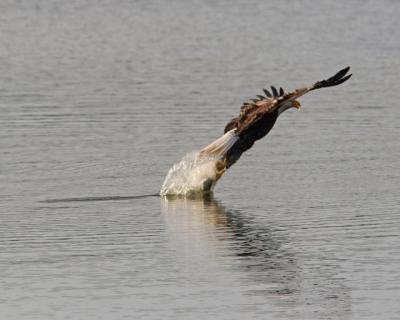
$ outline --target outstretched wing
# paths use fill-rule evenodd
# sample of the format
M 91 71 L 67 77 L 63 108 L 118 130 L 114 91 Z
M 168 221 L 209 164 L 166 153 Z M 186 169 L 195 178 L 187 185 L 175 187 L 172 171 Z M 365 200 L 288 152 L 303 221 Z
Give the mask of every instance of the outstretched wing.
M 231 120 L 225 128 L 225 132 L 235 128 L 240 132 L 244 132 L 256 122 L 270 113 L 272 113 L 281 106 L 295 100 L 310 91 L 322 88 L 336 86 L 348 80 L 352 74 L 346 75 L 351 67 L 348 67 L 341 70 L 331 77 L 326 80 L 319 81 L 310 86 L 301 88 L 289 93 L 285 93 L 281 87 L 279 94 L 275 87 L 271 87 L 273 94 L 272 96 L 268 91 L 264 89 L 266 97 L 258 96 L 259 98 L 246 103 L 242 106 L 241 111 L 238 117 Z
M 242 124 L 247 121 L 253 121 L 263 113 L 268 113 L 268 110 L 273 110 L 277 99 L 285 95 L 284 89 L 282 87 L 278 90 L 273 86 L 271 86 L 271 92 L 266 89 L 263 89 L 265 96 L 257 95 L 257 98 L 243 103 L 238 117 L 232 119 L 225 127 L 224 132 L 225 133 L 233 129 L 238 128 Z

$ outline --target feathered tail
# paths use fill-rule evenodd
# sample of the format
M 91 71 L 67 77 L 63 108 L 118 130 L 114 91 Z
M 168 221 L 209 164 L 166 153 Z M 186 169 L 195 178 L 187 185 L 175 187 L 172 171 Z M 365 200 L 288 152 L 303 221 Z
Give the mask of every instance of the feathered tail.
M 239 137 L 236 133 L 236 129 L 232 129 L 216 140 L 207 146 L 202 149 L 199 153 L 201 156 L 220 157 L 222 158 L 237 141 Z
M 210 175 L 210 181 L 213 181 L 213 185 L 215 185 L 215 182 L 220 179 L 225 172 L 227 168 L 227 160 L 225 156 L 232 146 L 238 141 L 239 137 L 237 133 L 236 134 L 236 129 L 232 129 L 216 140 L 198 152 L 200 157 L 213 159 L 215 164 L 214 166 L 214 170 L 213 179 Z

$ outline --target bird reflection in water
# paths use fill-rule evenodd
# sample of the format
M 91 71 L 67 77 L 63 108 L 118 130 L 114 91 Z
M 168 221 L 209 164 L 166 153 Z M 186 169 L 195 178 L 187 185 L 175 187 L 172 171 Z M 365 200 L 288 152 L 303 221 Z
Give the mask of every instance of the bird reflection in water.
M 226 210 L 223 206 L 210 195 L 202 195 L 201 197 L 185 198 L 174 197 L 162 198 L 162 209 L 166 222 L 169 239 L 176 250 L 180 250 L 183 255 L 187 255 L 185 263 L 196 266 L 196 260 L 202 267 L 202 272 L 209 268 L 211 272 L 220 271 L 227 271 L 247 283 L 253 281 L 253 285 L 248 288 L 248 294 L 270 294 L 288 297 L 297 291 L 299 270 L 295 255 L 282 247 L 287 240 L 279 236 L 279 231 L 260 225 L 252 218 L 247 216 L 242 212 Z M 221 266 L 225 269 L 220 270 Z
M 300 249 L 298 240 L 288 237 L 289 230 L 279 230 L 274 223 L 267 225 L 258 223 L 252 214 L 247 215 L 246 212 L 227 210 L 209 195 L 198 198 L 161 198 L 161 204 L 166 226 L 168 247 L 174 254 L 175 263 L 185 270 L 181 273 L 189 277 L 184 280 L 193 283 L 211 282 L 210 286 L 225 286 L 232 290 L 236 290 L 245 295 L 262 297 L 262 303 L 272 303 L 271 308 L 277 308 L 290 318 L 298 319 L 300 313 L 307 319 L 310 312 L 324 318 L 346 318 L 350 315 L 349 290 L 341 275 L 340 266 L 333 263 L 334 259 L 328 252 L 322 257 L 316 256 L 309 250 L 295 253 L 293 248 Z M 220 285 L 221 278 L 227 279 Z M 182 271 L 178 266 L 178 272 Z

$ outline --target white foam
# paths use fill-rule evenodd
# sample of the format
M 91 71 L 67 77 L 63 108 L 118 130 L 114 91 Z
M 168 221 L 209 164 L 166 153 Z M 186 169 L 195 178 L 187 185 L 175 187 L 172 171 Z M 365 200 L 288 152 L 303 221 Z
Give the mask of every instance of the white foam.
M 215 186 L 217 179 L 217 172 L 216 165 L 219 160 L 223 159 L 226 153 L 235 143 L 239 139 L 235 132 L 235 128 L 214 141 L 210 144 L 198 152 L 193 152 L 188 154 L 179 162 L 175 164 L 169 171 L 165 179 L 160 192 L 160 195 L 187 195 L 195 193 L 209 192 L 212 191 Z
M 216 164 L 219 158 L 220 157 L 209 157 L 201 156 L 197 151 L 186 155 L 170 169 L 165 179 L 160 192 L 161 196 L 170 195 L 187 195 L 195 193 L 200 193 L 206 191 L 212 191 L 216 181 Z

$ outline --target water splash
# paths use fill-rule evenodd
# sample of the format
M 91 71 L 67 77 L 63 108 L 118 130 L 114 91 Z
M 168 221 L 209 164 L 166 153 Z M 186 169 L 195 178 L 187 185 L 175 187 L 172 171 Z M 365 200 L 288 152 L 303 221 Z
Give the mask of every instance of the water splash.
M 160 192 L 160 195 L 164 196 L 169 195 L 189 195 L 206 192 L 211 192 L 215 186 L 216 180 L 216 165 L 220 157 L 204 156 L 197 152 L 193 152 L 186 155 L 170 169 L 165 179 Z
M 239 139 L 236 129 L 232 129 L 211 143 L 200 151 L 187 154 L 181 161 L 175 164 L 169 171 L 161 188 L 160 195 L 164 196 L 169 195 L 181 195 L 185 196 L 209 192 L 212 192 L 217 180 L 220 178 L 224 171 L 222 171 L 221 162 L 219 164 L 219 173 L 217 173 L 217 163 L 222 160 L 228 151 Z

